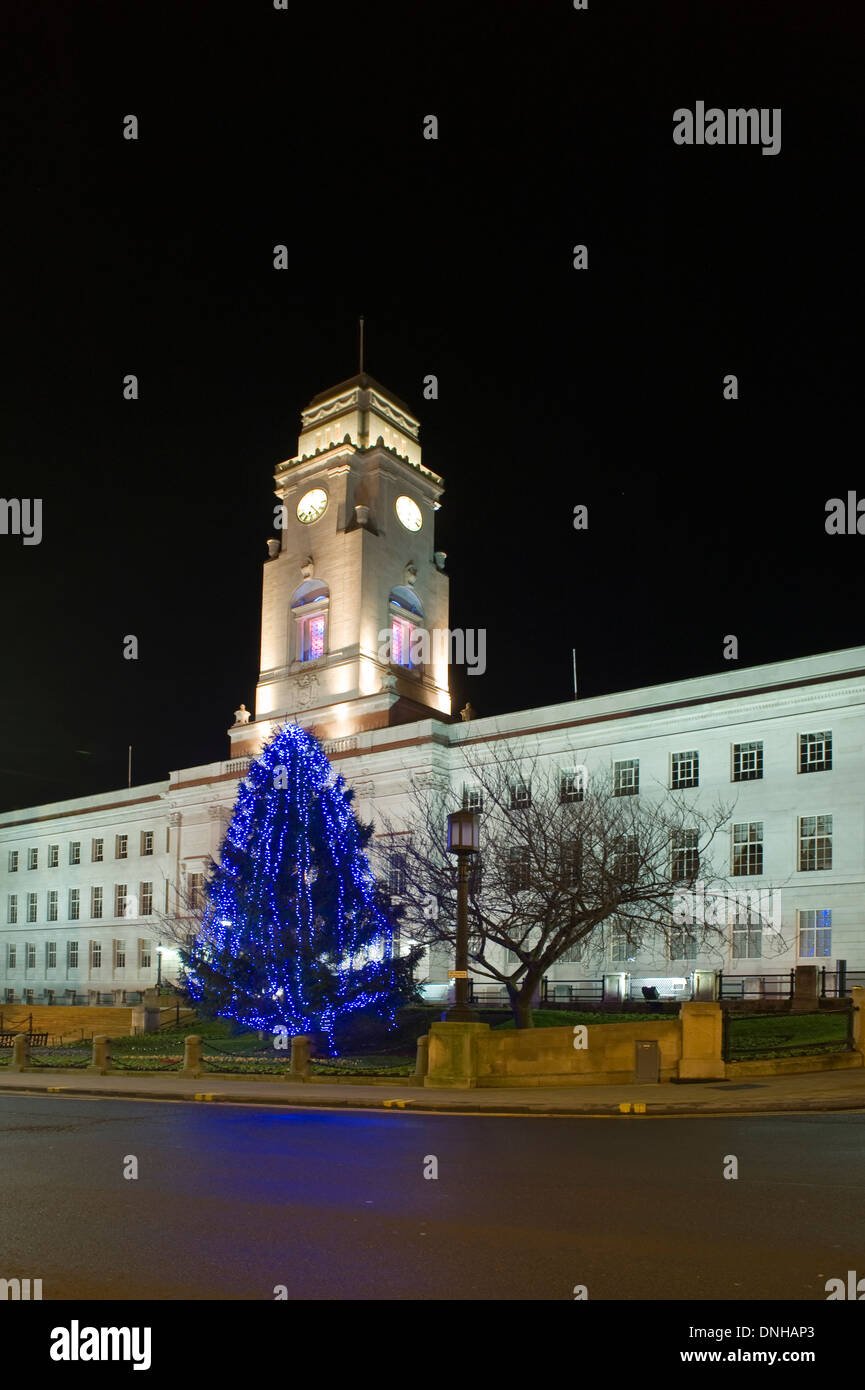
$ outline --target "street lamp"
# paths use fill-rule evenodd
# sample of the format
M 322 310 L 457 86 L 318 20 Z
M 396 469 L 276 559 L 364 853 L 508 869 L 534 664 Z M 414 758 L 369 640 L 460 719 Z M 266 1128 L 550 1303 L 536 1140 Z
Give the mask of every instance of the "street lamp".
M 157 993 L 161 993 L 162 975 L 162 948 L 161 944 L 158 944 L 156 949 L 157 957 L 157 980 L 156 985 Z
M 480 816 L 475 812 L 464 809 L 448 814 L 448 852 L 458 856 L 457 924 L 454 979 L 455 983 L 454 1005 L 446 1012 L 446 1020 L 450 1022 L 476 1022 L 474 1012 L 469 1005 L 468 959 L 468 890 L 471 856 L 479 851 Z

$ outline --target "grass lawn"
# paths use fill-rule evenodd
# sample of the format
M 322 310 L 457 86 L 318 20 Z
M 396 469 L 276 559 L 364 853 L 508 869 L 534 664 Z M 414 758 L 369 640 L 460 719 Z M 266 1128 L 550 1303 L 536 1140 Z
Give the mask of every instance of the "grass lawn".
M 847 1017 L 845 1013 L 825 1011 L 817 1014 L 799 1015 L 779 1015 L 756 1017 L 734 1017 L 729 1020 L 731 1061 L 762 1057 L 793 1056 L 800 1051 L 806 1055 L 844 1051 L 847 1031 Z

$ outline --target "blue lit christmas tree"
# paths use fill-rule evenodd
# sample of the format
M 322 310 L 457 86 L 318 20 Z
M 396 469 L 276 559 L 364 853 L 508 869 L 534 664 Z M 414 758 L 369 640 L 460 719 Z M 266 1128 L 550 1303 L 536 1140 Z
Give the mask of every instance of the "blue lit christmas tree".
M 391 1027 L 396 1009 L 416 995 L 412 974 L 421 948 L 399 957 L 392 950 L 398 915 L 374 878 L 365 853 L 373 826 L 359 824 L 352 808 L 353 794 L 333 771 L 319 744 L 297 725 L 284 725 L 252 765 L 240 790 L 218 864 L 212 864 L 206 890 L 206 904 L 194 943 L 182 956 L 185 982 L 192 998 L 210 1015 L 231 1018 L 248 1027 L 274 1032 L 285 1027 L 289 1034 L 325 1032 L 333 1049 L 337 1020 L 360 1011 L 375 1011 Z

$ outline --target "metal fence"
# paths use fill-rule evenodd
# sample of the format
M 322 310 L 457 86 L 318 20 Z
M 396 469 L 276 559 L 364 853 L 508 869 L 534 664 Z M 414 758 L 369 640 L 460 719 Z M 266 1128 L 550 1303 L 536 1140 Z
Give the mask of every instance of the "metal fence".
M 782 1013 L 759 1014 L 755 1012 L 737 1013 L 731 1009 L 722 1010 L 722 1057 L 724 1062 L 752 1060 L 769 1057 L 789 1057 L 834 1054 L 854 1051 L 854 1011 L 852 999 L 846 999 L 843 1009 L 794 1014 Z M 809 1038 L 802 1038 L 803 1021 L 814 1020 Z M 792 1040 L 794 1033 L 800 1034 L 796 1040 Z

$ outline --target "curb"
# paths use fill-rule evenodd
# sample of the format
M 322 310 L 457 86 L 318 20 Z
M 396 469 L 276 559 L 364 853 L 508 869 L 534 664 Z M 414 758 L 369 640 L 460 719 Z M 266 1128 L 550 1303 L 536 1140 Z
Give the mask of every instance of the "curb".
M 183 1094 L 161 1091 L 148 1092 L 69 1085 L 56 1085 L 37 1087 L 5 1087 L 0 1082 L 0 1094 L 49 1095 L 59 1094 L 95 1098 L 101 1097 L 191 1103 L 224 1103 L 288 1109 L 343 1108 L 399 1111 L 416 1115 L 442 1113 L 478 1116 L 486 1114 L 585 1118 L 612 1117 L 632 1120 L 655 1117 L 710 1117 L 837 1112 L 860 1113 L 865 1111 L 865 1099 L 853 1097 L 797 1101 L 793 1099 L 761 1102 L 748 1107 L 740 1100 L 731 1103 L 707 1102 L 694 1106 L 646 1102 L 606 1102 L 554 1109 L 540 1103 L 502 1103 L 477 1108 L 451 1103 L 438 1092 L 434 1104 L 419 1104 L 411 1097 L 381 1098 L 338 1096 L 268 1097 L 217 1091 Z M 646 1105 L 644 1110 L 631 1109 L 636 1105 Z

